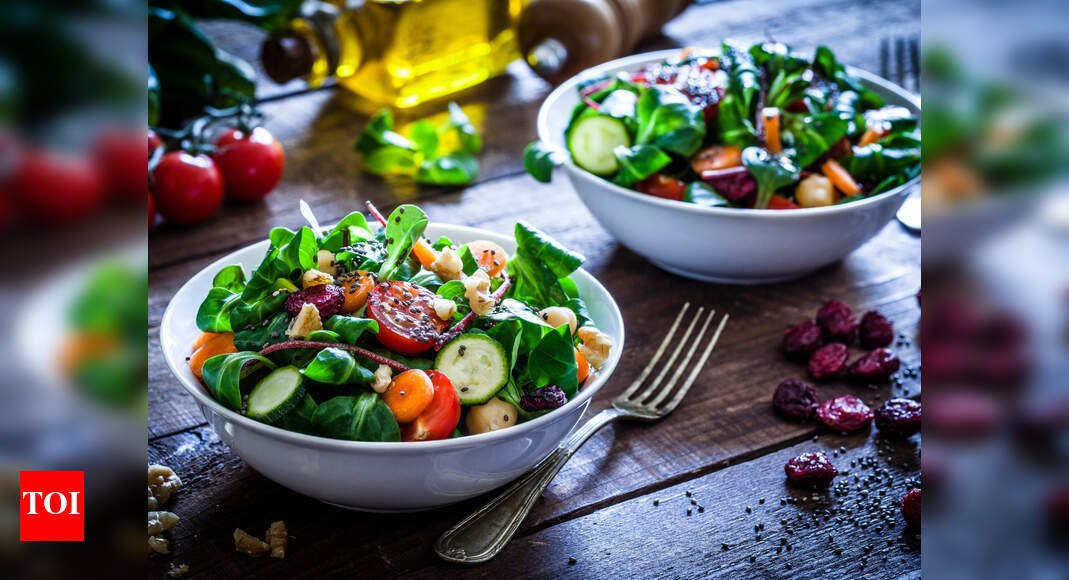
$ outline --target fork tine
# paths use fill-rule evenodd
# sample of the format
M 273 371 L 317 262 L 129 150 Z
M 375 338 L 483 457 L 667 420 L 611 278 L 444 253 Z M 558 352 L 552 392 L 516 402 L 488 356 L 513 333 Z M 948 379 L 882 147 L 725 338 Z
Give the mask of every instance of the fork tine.
M 880 76 L 886 79 L 890 79 L 889 54 L 889 39 L 886 37 L 882 37 L 880 43 L 879 49 L 880 69 Z
M 919 49 L 920 39 L 917 37 L 911 37 L 909 44 L 909 54 L 910 58 L 915 92 L 920 93 L 921 91 L 921 78 L 922 74 L 919 53 Z
M 633 398 L 633 402 L 641 402 L 650 397 L 654 394 L 667 373 L 671 368 L 686 344 L 688 344 L 692 332 L 705 309 L 704 307 L 700 307 L 692 320 L 683 336 L 678 342 L 677 346 L 650 385 L 640 394 Z
M 904 86 L 905 78 L 905 39 L 900 36 L 895 39 L 896 83 L 900 86 Z
M 661 410 L 661 414 L 666 414 L 672 411 L 679 404 L 703 369 L 710 355 L 718 341 L 722 331 L 727 323 L 729 317 L 726 313 L 721 320 L 712 338 L 703 353 L 698 362 L 693 368 L 682 387 L 678 390 L 676 394 Z
M 690 305 L 687 301 L 682 307 L 677 316 L 670 329 L 650 361 L 640 374 L 632 383 L 624 393 L 618 396 L 619 399 L 627 399 L 639 388 L 656 366 L 659 360 L 670 343 L 683 317 Z
M 657 407 L 672 391 L 693 355 L 698 349 L 711 321 L 715 318 L 716 310 L 711 310 L 705 320 L 699 333 L 690 344 L 682 362 L 675 366 L 675 371 L 668 383 L 663 387 L 659 391 L 653 399 L 645 404 L 651 407 Z

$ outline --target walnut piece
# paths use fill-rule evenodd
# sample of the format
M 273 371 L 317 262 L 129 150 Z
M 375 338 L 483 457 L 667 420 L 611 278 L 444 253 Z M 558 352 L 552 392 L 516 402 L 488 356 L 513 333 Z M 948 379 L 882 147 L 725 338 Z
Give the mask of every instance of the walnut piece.
M 302 287 L 306 289 L 310 287 L 334 283 L 334 278 L 332 274 L 312 268 L 306 271 L 302 277 Z
M 167 575 L 172 578 L 178 578 L 184 576 L 189 573 L 189 568 L 188 564 L 179 564 L 177 565 L 172 561 L 168 570 Z
M 596 369 L 600 369 L 607 359 L 609 355 L 612 345 L 612 341 L 610 337 L 593 326 L 584 326 L 578 330 L 578 335 L 582 343 L 579 347 L 579 350 L 589 364 Z
M 442 298 L 435 298 L 433 304 L 433 308 L 440 319 L 446 321 L 450 321 L 457 312 L 457 306 L 454 301 Z
M 284 521 L 277 521 L 270 524 L 266 534 L 266 539 L 271 551 L 270 556 L 273 558 L 284 558 L 288 542 L 288 537 L 286 527 Z
M 155 553 L 162 554 L 166 554 L 170 553 L 168 540 L 159 536 L 148 536 L 148 553 L 151 554 Z
M 374 373 L 375 379 L 371 386 L 371 387 L 375 392 L 380 394 L 385 392 L 389 387 L 392 381 L 392 370 L 388 365 L 380 364 Z
M 287 336 L 291 338 L 303 338 L 314 331 L 323 329 L 322 322 L 318 310 L 313 304 L 306 301 L 297 315 L 290 324 L 286 331 Z
M 147 477 L 148 476 L 149 509 L 152 510 L 167 503 L 174 492 L 178 490 L 181 486 L 181 481 L 174 471 L 168 467 L 156 464 L 148 465 Z
M 437 258 L 429 267 L 428 269 L 435 273 L 441 280 L 445 281 L 460 280 L 463 276 L 463 265 L 462 261 L 456 252 L 450 246 L 442 249 Z
M 465 288 L 465 295 L 473 312 L 478 316 L 482 316 L 488 314 L 496 304 L 490 293 L 490 279 L 487 273 L 480 269 L 470 276 L 463 279 L 462 282 Z
M 271 550 L 268 544 L 244 531 L 239 528 L 235 528 L 233 535 L 236 551 L 252 557 L 259 557 Z
M 147 514 L 148 517 L 147 522 L 148 535 L 155 536 L 174 527 L 179 522 L 180 518 L 174 513 L 167 511 L 149 511 Z

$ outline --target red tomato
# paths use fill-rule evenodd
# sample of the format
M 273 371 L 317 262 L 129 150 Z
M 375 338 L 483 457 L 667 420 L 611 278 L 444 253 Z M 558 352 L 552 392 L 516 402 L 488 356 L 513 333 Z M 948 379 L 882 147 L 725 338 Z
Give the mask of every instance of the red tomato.
M 150 192 L 147 196 L 148 216 L 148 228 L 151 229 L 154 224 L 156 215 L 153 199 Z
M 686 186 L 685 182 L 657 173 L 656 173 L 651 176 L 639 182 L 635 185 L 635 189 L 640 192 L 662 198 L 682 201 Z
M 33 150 L 20 157 L 14 167 L 8 186 L 12 202 L 26 214 L 40 223 L 68 223 L 87 218 L 104 204 L 107 195 L 103 177 L 97 167 L 84 157 L 66 156 L 39 150 Z
M 434 389 L 434 396 L 431 402 L 417 418 L 409 423 L 401 424 L 402 436 L 402 442 L 437 440 L 449 438 L 459 423 L 461 408 L 458 395 L 454 386 L 449 378 L 443 373 L 434 370 L 425 372 L 431 379 Z
M 105 179 L 109 193 L 116 198 L 128 202 L 139 202 L 148 187 L 147 166 L 140 156 L 142 132 L 123 129 L 104 130 L 95 141 L 94 158 Z
M 153 195 L 157 211 L 167 220 L 176 224 L 189 225 L 201 222 L 212 216 L 221 203 L 223 192 L 223 181 L 222 176 L 210 157 L 203 155 L 193 155 L 184 151 L 175 151 L 164 155 L 153 174 L 154 180 Z
M 433 307 L 435 294 L 420 286 L 401 281 L 386 281 L 377 285 L 369 294 L 367 304 L 367 312 L 369 317 L 377 321 L 379 325 L 378 339 L 385 346 L 393 351 L 403 354 L 419 354 L 430 348 L 449 324 L 438 317 Z
M 778 195 L 773 195 L 769 202 L 767 209 L 776 210 L 795 209 L 799 209 L 798 205 L 788 199 Z
M 284 169 L 284 156 L 282 147 L 270 132 L 261 127 L 257 127 L 248 136 L 237 129 L 230 130 L 217 140 L 216 145 L 219 149 L 213 156 L 225 180 L 227 195 L 235 200 L 252 201 L 263 198 L 278 184 Z
M 147 133 L 147 140 L 148 158 L 151 158 L 156 149 L 164 144 L 162 139 L 156 132 L 151 129 L 149 129 Z

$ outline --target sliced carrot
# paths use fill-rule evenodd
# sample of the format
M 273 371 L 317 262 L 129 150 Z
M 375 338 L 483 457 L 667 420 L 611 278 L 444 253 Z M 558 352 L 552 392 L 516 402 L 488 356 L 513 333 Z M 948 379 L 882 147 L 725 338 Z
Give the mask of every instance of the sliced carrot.
M 865 146 L 874 143 L 884 136 L 884 132 L 881 130 L 877 130 L 872 127 L 868 127 L 859 141 L 858 146 Z
M 584 382 L 589 375 L 589 365 L 584 356 L 576 347 L 575 352 L 575 356 L 578 367 L 577 380 L 580 385 Z
M 336 284 L 342 288 L 344 295 L 344 302 L 340 312 L 343 314 L 351 314 L 357 311 L 365 305 L 367 300 L 368 294 L 375 286 L 374 278 L 366 271 L 360 270 L 353 274 L 346 274 L 336 279 Z
M 412 252 L 423 266 L 427 268 L 438 258 L 437 252 L 426 240 L 422 239 L 417 240 L 413 246 Z
M 782 150 L 780 135 L 780 112 L 778 108 L 774 107 L 765 107 L 762 111 L 762 118 L 764 127 L 765 145 L 769 152 L 779 154 Z
M 116 351 L 119 347 L 119 343 L 115 335 L 107 334 L 88 333 L 86 334 L 76 334 L 70 337 L 64 342 L 59 354 L 59 366 L 67 376 L 74 375 L 81 363 L 92 357 L 106 354 Z
M 192 351 L 196 351 L 201 348 L 204 344 L 216 336 L 219 333 L 207 332 L 203 332 L 192 345 Z
M 848 196 L 860 193 L 861 188 L 845 168 L 833 159 L 829 159 L 823 164 L 821 169 L 824 174 L 840 192 Z
M 713 145 L 701 150 L 694 155 L 691 162 L 692 167 L 696 173 L 700 174 L 704 171 L 724 169 L 741 166 L 742 165 L 741 150 L 738 146 L 730 145 Z
M 395 377 L 386 391 L 382 394 L 382 398 L 399 423 L 406 423 L 414 420 L 429 406 L 433 399 L 434 391 L 432 381 L 423 370 L 413 369 L 401 373 Z
M 503 248 L 499 245 L 493 242 L 485 240 L 476 240 L 467 244 L 468 247 L 479 266 L 483 270 L 491 277 L 495 277 L 503 271 L 507 264 L 509 257 Z
M 202 376 L 201 372 L 205 361 L 217 355 L 238 352 L 233 342 L 234 332 L 227 332 L 225 333 L 214 333 L 214 336 L 202 345 L 191 357 L 189 362 L 191 370 L 199 380 Z

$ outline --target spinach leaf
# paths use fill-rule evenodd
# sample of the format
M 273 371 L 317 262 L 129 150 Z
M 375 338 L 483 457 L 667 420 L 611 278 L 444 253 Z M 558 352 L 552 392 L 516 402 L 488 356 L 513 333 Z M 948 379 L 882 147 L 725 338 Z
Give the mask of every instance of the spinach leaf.
M 757 143 L 756 130 L 752 117 L 746 109 L 740 97 L 730 92 L 725 95 L 718 105 L 717 126 L 720 140 L 727 144 L 731 144 L 741 147 L 746 147 Z
M 783 155 L 775 155 L 760 147 L 749 147 L 743 150 L 742 156 L 743 164 L 756 181 L 758 187 L 754 209 L 766 209 L 770 200 L 777 189 L 792 184 L 798 180 L 800 173 L 799 168 L 787 157 Z
M 344 342 L 339 334 L 336 332 L 328 330 L 317 330 L 310 332 L 305 339 L 310 342 L 332 342 L 339 343 Z
M 255 352 L 238 352 L 227 354 L 218 355 L 207 360 L 202 367 L 202 377 L 210 392 L 220 403 L 232 410 L 242 412 L 242 392 L 241 385 L 242 379 L 255 372 L 258 362 L 270 369 L 277 368 L 273 362 Z
M 213 279 L 213 287 L 218 287 L 225 288 L 235 293 L 240 293 L 243 289 L 245 285 L 245 273 L 240 265 L 231 265 L 225 267 L 219 271 Z
M 331 317 L 324 322 L 324 329 L 330 331 L 337 333 L 344 342 L 349 344 L 354 345 L 364 332 L 368 331 L 377 334 L 379 330 L 379 325 L 375 320 L 352 317 L 338 314 Z
M 534 141 L 525 148 L 523 155 L 523 164 L 526 171 L 539 182 L 548 183 L 551 181 L 553 168 L 560 163 L 559 153 L 548 145 L 540 141 Z
M 825 46 L 819 46 L 815 52 L 811 68 L 824 78 L 835 83 L 840 89 L 854 91 L 858 96 L 864 108 L 876 108 L 884 106 L 884 101 L 880 96 L 866 88 L 860 80 L 847 72 L 845 66 L 839 63 L 830 49 Z
M 751 118 L 755 107 L 755 100 L 761 89 L 758 70 L 751 55 L 743 49 L 725 41 L 722 45 L 720 63 L 728 75 L 728 83 L 726 95 L 730 95 L 737 100 L 737 112 L 743 118 Z
M 577 366 L 574 348 L 569 328 L 565 325 L 555 329 L 549 329 L 528 356 L 524 375 L 527 380 L 539 387 L 554 384 L 561 388 L 570 397 L 575 394 L 578 389 L 577 376 Z
M 456 141 L 458 145 L 453 147 L 461 153 L 473 155 L 479 152 L 482 148 L 482 140 L 471 121 L 459 105 L 451 101 L 448 106 L 449 114 L 448 119 L 438 131 L 441 140 L 451 145 L 451 141 Z
M 250 328 L 246 327 L 236 331 L 233 340 L 235 347 L 239 350 L 259 351 L 267 345 L 285 341 L 290 338 L 285 334 L 289 323 L 289 317 L 287 312 L 283 311 L 274 315 L 266 325 L 256 324 Z
M 267 319 L 282 309 L 288 293 L 279 291 L 254 302 L 240 301 L 234 308 L 230 316 L 231 327 L 236 330 L 253 330 Z
M 409 137 L 421 154 L 428 157 L 433 156 L 437 153 L 439 144 L 438 131 L 434 124 L 430 120 L 422 119 L 411 124 L 408 128 Z
M 661 85 L 653 85 L 646 90 L 638 100 L 635 111 L 637 126 L 637 132 L 635 141 L 636 145 L 652 145 L 688 158 L 700 147 L 705 134 L 706 126 L 701 108 L 693 104 L 688 97 L 676 89 Z
M 284 227 L 274 227 L 269 234 L 269 239 L 271 243 L 270 248 L 279 248 L 289 242 L 296 233 L 295 232 Z
M 520 219 L 514 229 L 514 234 L 517 245 L 517 255 L 522 255 L 545 264 L 556 277 L 561 278 L 568 276 L 580 267 L 585 260 L 583 256 L 566 248 L 547 234 Z
M 462 264 L 462 271 L 464 275 L 469 276 L 473 274 L 479 269 L 479 265 L 475 257 L 472 253 L 468 245 L 463 245 L 457 252 L 458 256 L 461 260 Z
M 384 109 L 369 121 L 354 145 L 354 149 L 361 155 L 364 170 L 380 175 L 401 175 L 410 177 L 417 183 L 432 185 L 461 185 L 473 182 L 478 176 L 478 162 L 474 155 L 482 149 L 482 141 L 474 126 L 460 107 L 450 102 L 448 120 L 436 127 L 430 120 L 419 120 L 408 127 L 409 139 L 394 130 L 394 121 L 389 109 Z
M 366 220 L 362 212 L 353 212 L 344 217 L 319 243 L 319 248 L 336 253 L 344 246 L 369 240 L 373 237 L 367 226 Z
M 423 160 L 414 177 L 417 183 L 433 185 L 465 185 L 473 182 L 478 177 L 478 161 L 473 155 L 465 153 L 453 153 L 429 159 Z
M 388 407 L 375 393 L 366 392 L 356 396 L 338 396 L 327 400 L 318 406 L 312 416 L 312 423 L 319 434 L 331 438 L 362 441 L 400 441 L 400 429 Z
M 380 268 L 378 274 L 380 279 L 389 280 L 397 268 L 400 262 L 407 257 L 413 245 L 422 235 L 428 223 L 428 219 L 422 210 L 415 205 L 405 204 L 396 208 L 390 215 L 385 228 L 386 242 L 386 259 Z
M 729 207 L 730 203 L 710 186 L 701 181 L 696 181 L 688 184 L 685 191 L 683 200 L 688 202 L 707 207 Z
M 327 348 L 319 351 L 314 359 L 300 372 L 308 378 L 318 382 L 337 385 L 354 383 L 361 384 L 369 384 L 375 379 L 372 371 L 358 364 L 353 356 L 346 351 L 335 348 Z
M 195 317 L 196 324 L 199 329 L 206 332 L 228 332 L 232 330 L 230 318 L 231 312 L 241 301 L 241 296 L 225 287 L 212 287 L 199 307 Z
M 516 298 L 529 301 L 540 306 L 559 305 L 564 303 L 569 299 L 558 279 L 567 277 L 583 263 L 583 257 L 565 248 L 545 234 L 521 221 L 517 222 L 514 232 L 517 243 L 517 252 L 507 266 L 514 279 L 514 284 L 510 294 Z
M 789 134 L 789 140 L 793 145 L 795 161 L 799 167 L 807 167 L 817 160 L 847 134 L 850 122 L 848 118 L 841 117 L 839 113 L 831 112 L 803 116 L 784 114 L 784 125 L 785 133 Z
M 315 234 L 310 227 L 304 226 L 284 245 L 280 248 L 278 258 L 284 267 L 288 268 L 290 273 L 297 271 L 302 273 L 307 270 L 316 266 L 317 243 Z
M 920 163 L 921 155 L 921 149 L 918 142 L 917 147 L 907 147 L 899 148 L 886 146 L 878 142 L 861 147 L 855 146 L 851 155 L 840 159 L 841 164 L 854 178 L 871 181 L 884 179 L 888 176 L 901 173 L 911 166 Z
M 661 170 L 671 162 L 671 158 L 660 149 L 650 145 L 637 145 L 626 147 L 621 145 L 616 147 L 613 152 L 620 167 L 612 182 L 625 187 L 629 187 Z
M 312 418 L 318 406 L 310 395 L 306 394 L 296 407 L 284 415 L 279 421 L 279 426 L 287 430 L 308 434 L 314 434 L 314 427 L 312 422 Z

